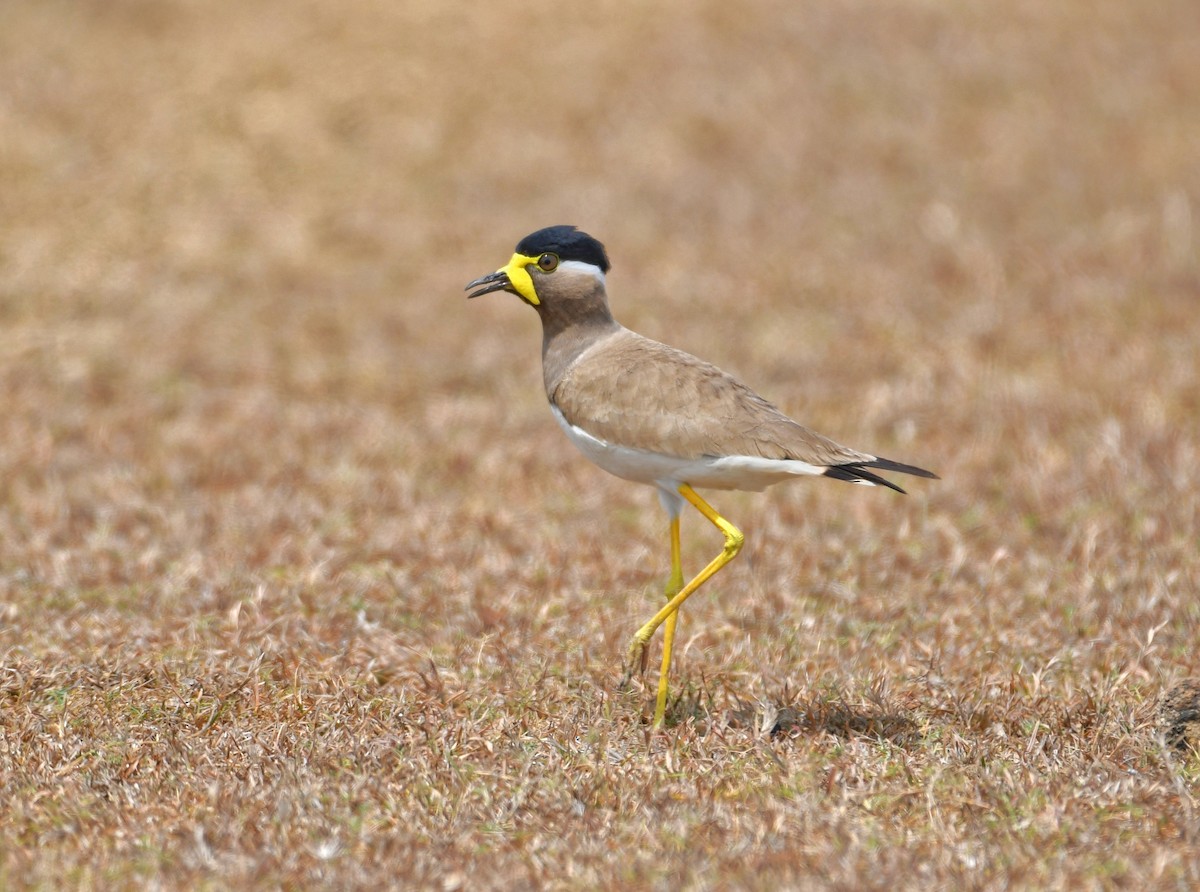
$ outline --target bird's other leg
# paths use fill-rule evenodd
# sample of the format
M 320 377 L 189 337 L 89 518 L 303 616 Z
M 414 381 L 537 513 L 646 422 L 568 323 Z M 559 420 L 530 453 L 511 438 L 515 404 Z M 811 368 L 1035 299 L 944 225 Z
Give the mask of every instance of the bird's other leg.
M 656 724 L 660 724 L 665 712 L 668 693 L 668 681 L 672 655 L 673 644 L 679 613 L 678 609 L 669 615 L 665 622 L 662 660 L 658 685 L 655 714 Z M 684 583 L 681 563 L 680 520 L 677 513 L 671 518 L 670 525 L 671 555 L 671 572 L 665 591 L 665 596 L 668 603 L 681 591 Z
M 669 531 L 671 547 L 671 573 L 666 584 L 665 597 L 669 601 L 682 589 L 683 583 L 681 562 L 680 529 L 679 519 L 683 504 L 682 498 L 673 490 L 659 489 L 660 500 L 669 517 Z M 644 644 L 635 655 L 631 652 L 620 686 L 623 689 L 627 687 L 635 670 L 644 673 L 646 666 L 648 652 Z M 678 617 L 676 612 L 668 619 L 664 633 L 664 651 L 662 676 L 665 677 L 670 664 L 674 634 Z M 660 676 L 659 696 L 665 702 L 666 691 L 664 682 Z
M 714 575 L 738 554 L 744 542 L 744 535 L 727 520 L 721 516 L 686 483 L 678 488 L 679 495 L 691 504 L 723 533 L 725 540 L 723 550 L 695 577 L 676 594 L 668 599 L 668 603 L 638 630 L 630 647 L 629 659 L 631 664 L 642 660 L 646 645 L 658 627 L 674 615 L 683 603 L 705 582 Z M 656 703 L 654 723 L 656 727 L 662 726 L 665 715 L 665 696 Z

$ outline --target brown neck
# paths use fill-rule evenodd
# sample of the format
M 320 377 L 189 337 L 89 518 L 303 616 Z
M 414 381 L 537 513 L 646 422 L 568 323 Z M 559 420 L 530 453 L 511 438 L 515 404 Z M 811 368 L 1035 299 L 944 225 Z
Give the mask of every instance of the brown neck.
M 543 372 L 547 395 L 553 398 L 554 389 L 574 360 L 597 340 L 620 330 L 620 326 L 612 316 L 603 287 L 599 282 L 589 280 L 536 306 L 543 324 Z

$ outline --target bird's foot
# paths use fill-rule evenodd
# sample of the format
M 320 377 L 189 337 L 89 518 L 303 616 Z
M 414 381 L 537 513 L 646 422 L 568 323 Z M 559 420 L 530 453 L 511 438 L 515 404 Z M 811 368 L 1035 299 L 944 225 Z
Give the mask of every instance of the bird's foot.
M 649 653 L 646 641 L 638 633 L 634 637 L 629 649 L 626 661 L 626 667 L 618 689 L 622 691 L 628 690 L 630 683 L 635 672 L 641 675 L 645 673 L 647 667 Z

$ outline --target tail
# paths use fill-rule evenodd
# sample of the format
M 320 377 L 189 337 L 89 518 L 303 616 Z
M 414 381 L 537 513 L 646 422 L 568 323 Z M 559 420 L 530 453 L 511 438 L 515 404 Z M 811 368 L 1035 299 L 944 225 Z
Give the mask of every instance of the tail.
M 907 493 L 901 487 L 867 469 L 875 469 L 896 472 L 929 479 L 940 479 L 936 474 L 924 469 L 882 458 L 876 458 L 870 461 L 833 465 L 828 467 L 824 472 L 824 476 L 862 485 L 879 485 L 884 486 L 902 494 Z

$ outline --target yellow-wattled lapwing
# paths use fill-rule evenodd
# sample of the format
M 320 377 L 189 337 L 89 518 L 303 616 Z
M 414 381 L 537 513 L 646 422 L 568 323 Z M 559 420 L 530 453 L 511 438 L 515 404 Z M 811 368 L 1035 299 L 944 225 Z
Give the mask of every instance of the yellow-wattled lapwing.
M 930 471 L 847 448 L 800 425 L 728 373 L 687 353 L 631 332 L 613 319 L 606 293 L 607 256 L 602 243 L 571 226 L 552 226 L 523 238 L 506 266 L 465 286 L 472 298 L 497 291 L 513 292 L 538 311 L 543 327 L 543 376 L 552 412 L 569 439 L 593 462 L 616 476 L 655 487 L 670 519 L 671 572 L 666 589 L 667 603 L 636 632 L 630 650 L 626 681 L 636 665 L 644 666 L 647 643 L 661 624 L 666 623 L 654 723 L 664 722 L 672 647 L 678 612 L 684 601 L 737 554 L 743 544 L 743 534 L 695 492 L 693 487 L 760 491 L 770 484 L 799 477 L 822 476 L 864 485 L 883 485 L 903 494 L 903 489 L 875 473 L 882 470 L 936 479 Z M 681 567 L 679 517 L 686 500 L 725 535 L 724 549 L 685 586 Z

